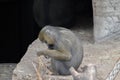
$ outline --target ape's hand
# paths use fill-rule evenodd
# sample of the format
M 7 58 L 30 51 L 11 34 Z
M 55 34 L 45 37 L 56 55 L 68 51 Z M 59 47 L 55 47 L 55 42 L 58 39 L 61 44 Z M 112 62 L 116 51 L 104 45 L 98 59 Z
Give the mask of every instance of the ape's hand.
M 37 51 L 37 56 L 40 56 L 44 54 L 44 51 L 39 51 L 38 53 Z

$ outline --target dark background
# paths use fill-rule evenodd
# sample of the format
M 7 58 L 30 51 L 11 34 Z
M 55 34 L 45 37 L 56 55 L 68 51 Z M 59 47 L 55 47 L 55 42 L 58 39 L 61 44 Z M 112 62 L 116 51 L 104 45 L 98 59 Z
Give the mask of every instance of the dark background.
M 0 62 L 9 62 L 7 63 L 14 62 L 19 62 L 20 59 L 24 54 L 26 50 L 28 45 L 34 40 L 37 38 L 37 35 L 40 29 L 34 21 L 32 12 L 32 8 L 33 0 L 13 0 L 9 1 L 10 0 L 6 1 L 1 1 L 0 4 L 0 24 L 1 22 L 0 26 L 1 30 L 0 28 L 0 38 L 1 36 L 0 41 Z
M 25 53 L 28 46 L 31 42 L 37 38 L 38 32 L 39 32 L 41 28 L 39 28 L 35 21 L 33 17 L 33 0 L 0 0 L 0 63 L 15 63 L 19 62 L 21 58 L 24 54 Z M 88 10 L 87 11 L 86 13 L 90 12 L 89 13 L 91 14 L 92 12 L 90 8 L 92 7 L 91 0 L 89 0 L 86 4 L 85 0 L 82 0 L 79 5 L 78 5 L 76 9 L 78 10 L 77 13 L 77 14 L 81 14 L 81 11 L 84 9 Z M 83 1 L 87 7 L 83 6 Z M 82 15 L 84 14 L 83 12 Z

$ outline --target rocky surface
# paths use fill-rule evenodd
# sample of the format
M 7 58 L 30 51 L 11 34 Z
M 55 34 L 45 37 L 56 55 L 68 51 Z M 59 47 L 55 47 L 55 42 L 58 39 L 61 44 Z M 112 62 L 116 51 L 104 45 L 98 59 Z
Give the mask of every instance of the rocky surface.
M 3 63 L 5 64 L 1 63 L 0 66 L 0 80 L 12 80 L 12 76 L 13 70 L 16 66 L 16 64 L 14 63 Z
M 92 1 L 93 3 L 93 7 L 94 23 L 94 32 L 95 40 L 97 41 L 104 40 L 104 38 L 108 38 L 114 36 L 112 35 L 118 34 L 119 31 L 120 33 L 120 9 L 119 11 L 120 6 L 119 3 L 120 5 L 120 0 L 94 0 Z

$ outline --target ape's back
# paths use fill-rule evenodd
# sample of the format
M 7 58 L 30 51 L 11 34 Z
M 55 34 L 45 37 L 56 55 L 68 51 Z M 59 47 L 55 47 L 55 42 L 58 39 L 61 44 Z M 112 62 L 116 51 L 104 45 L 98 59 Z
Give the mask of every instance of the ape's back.
M 69 69 L 70 67 L 74 67 L 76 70 L 78 68 L 82 61 L 83 57 L 83 50 L 81 42 L 78 38 L 79 37 L 75 37 L 77 36 L 71 31 L 65 28 L 57 27 L 55 27 L 56 31 L 60 33 L 59 34 L 58 36 L 60 36 L 59 40 L 56 41 L 60 41 L 56 43 L 59 43 L 55 46 L 59 46 L 59 44 L 62 45 L 64 45 L 64 48 L 71 53 L 72 57 L 71 60 L 67 61 L 63 61 L 62 59 L 62 61 L 58 60 L 56 60 L 52 58 L 52 65 L 53 67 L 59 74 L 66 75 L 70 74 Z

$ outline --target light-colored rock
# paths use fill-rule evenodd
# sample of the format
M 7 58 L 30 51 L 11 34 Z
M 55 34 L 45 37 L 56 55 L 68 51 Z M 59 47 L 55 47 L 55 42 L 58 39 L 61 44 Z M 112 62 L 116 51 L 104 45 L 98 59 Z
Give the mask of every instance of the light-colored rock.
M 25 54 L 21 60 L 17 65 L 18 66 L 14 69 L 13 73 L 12 80 L 37 80 L 37 75 L 34 67 L 36 67 L 37 69 L 39 62 L 38 64 L 39 60 L 36 54 L 37 52 L 38 51 L 46 48 L 47 47 L 43 44 L 37 39 L 30 45 L 29 46 L 26 53 Z
M 14 63 L 0 63 L 0 80 L 11 80 L 12 78 L 12 74 L 13 70 L 16 66 L 16 64 Z
M 115 36 L 116 34 L 120 33 L 120 7 L 119 3 L 120 5 L 120 0 L 92 0 L 93 4 L 93 8 L 94 22 L 94 37 L 96 42 L 97 42 L 108 39 Z

